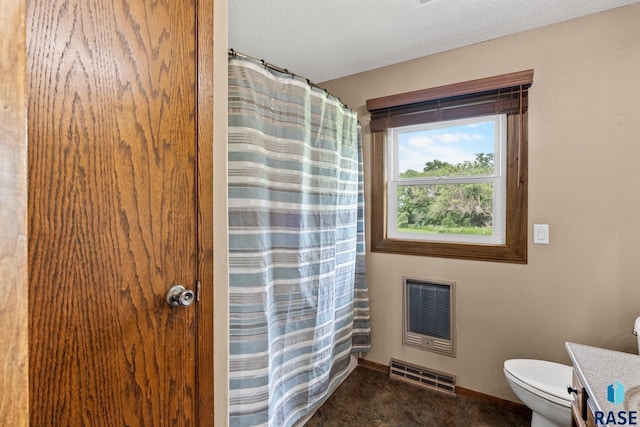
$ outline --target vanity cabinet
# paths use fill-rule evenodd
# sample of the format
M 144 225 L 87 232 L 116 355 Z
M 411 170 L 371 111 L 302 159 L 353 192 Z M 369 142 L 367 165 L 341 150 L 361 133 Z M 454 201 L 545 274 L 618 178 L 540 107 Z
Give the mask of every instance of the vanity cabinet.
M 573 426 L 588 427 L 610 427 L 614 425 L 638 425 L 636 414 L 640 413 L 640 402 L 635 400 L 628 391 L 640 390 L 640 359 L 638 355 L 568 342 L 565 345 L 572 362 L 573 370 L 572 388 L 575 393 L 572 409 Z M 609 389 L 615 385 L 621 385 L 625 392 L 624 404 L 615 404 L 609 401 Z M 626 423 L 633 413 L 634 422 Z M 609 421 L 610 416 L 615 416 L 615 420 Z
M 572 384 L 574 396 L 574 400 L 572 404 L 572 427 L 596 427 L 593 411 L 589 404 L 590 398 L 587 391 L 580 381 L 574 368 Z

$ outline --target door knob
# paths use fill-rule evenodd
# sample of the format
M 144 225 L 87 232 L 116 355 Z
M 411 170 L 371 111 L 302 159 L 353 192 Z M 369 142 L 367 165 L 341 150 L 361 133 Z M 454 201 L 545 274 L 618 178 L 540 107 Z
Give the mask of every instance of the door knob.
M 181 306 L 186 307 L 191 305 L 195 299 L 195 293 L 191 290 L 186 289 L 181 285 L 173 285 L 169 290 L 166 296 L 166 301 L 170 307 L 174 307 Z

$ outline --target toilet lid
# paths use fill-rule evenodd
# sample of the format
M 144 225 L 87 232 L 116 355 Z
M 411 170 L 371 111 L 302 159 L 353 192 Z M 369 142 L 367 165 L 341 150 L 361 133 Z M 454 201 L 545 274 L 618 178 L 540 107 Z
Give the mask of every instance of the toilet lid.
M 505 361 L 504 365 L 504 369 L 520 382 L 555 398 L 550 400 L 555 401 L 560 400 L 567 407 L 574 397 L 568 393 L 567 387 L 572 384 L 572 367 L 554 362 L 530 359 L 514 359 Z

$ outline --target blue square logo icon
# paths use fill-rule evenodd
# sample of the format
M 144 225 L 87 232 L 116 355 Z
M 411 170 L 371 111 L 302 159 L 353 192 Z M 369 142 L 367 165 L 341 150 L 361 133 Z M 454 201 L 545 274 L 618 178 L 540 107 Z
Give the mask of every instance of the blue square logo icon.
M 607 400 L 612 403 L 616 405 L 620 405 L 624 400 L 624 396 L 625 392 L 624 385 L 619 382 L 620 381 L 615 381 L 615 383 L 609 385 L 607 389 Z

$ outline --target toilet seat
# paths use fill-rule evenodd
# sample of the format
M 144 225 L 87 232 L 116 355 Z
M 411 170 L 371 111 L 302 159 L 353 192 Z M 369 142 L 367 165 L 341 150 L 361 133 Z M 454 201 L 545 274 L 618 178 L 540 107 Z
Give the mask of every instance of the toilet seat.
M 573 395 L 568 394 L 567 387 L 572 384 L 572 368 L 569 366 L 548 361 L 529 359 L 512 359 L 504 362 L 504 373 L 515 383 L 521 387 L 547 400 L 569 408 L 573 400 Z

